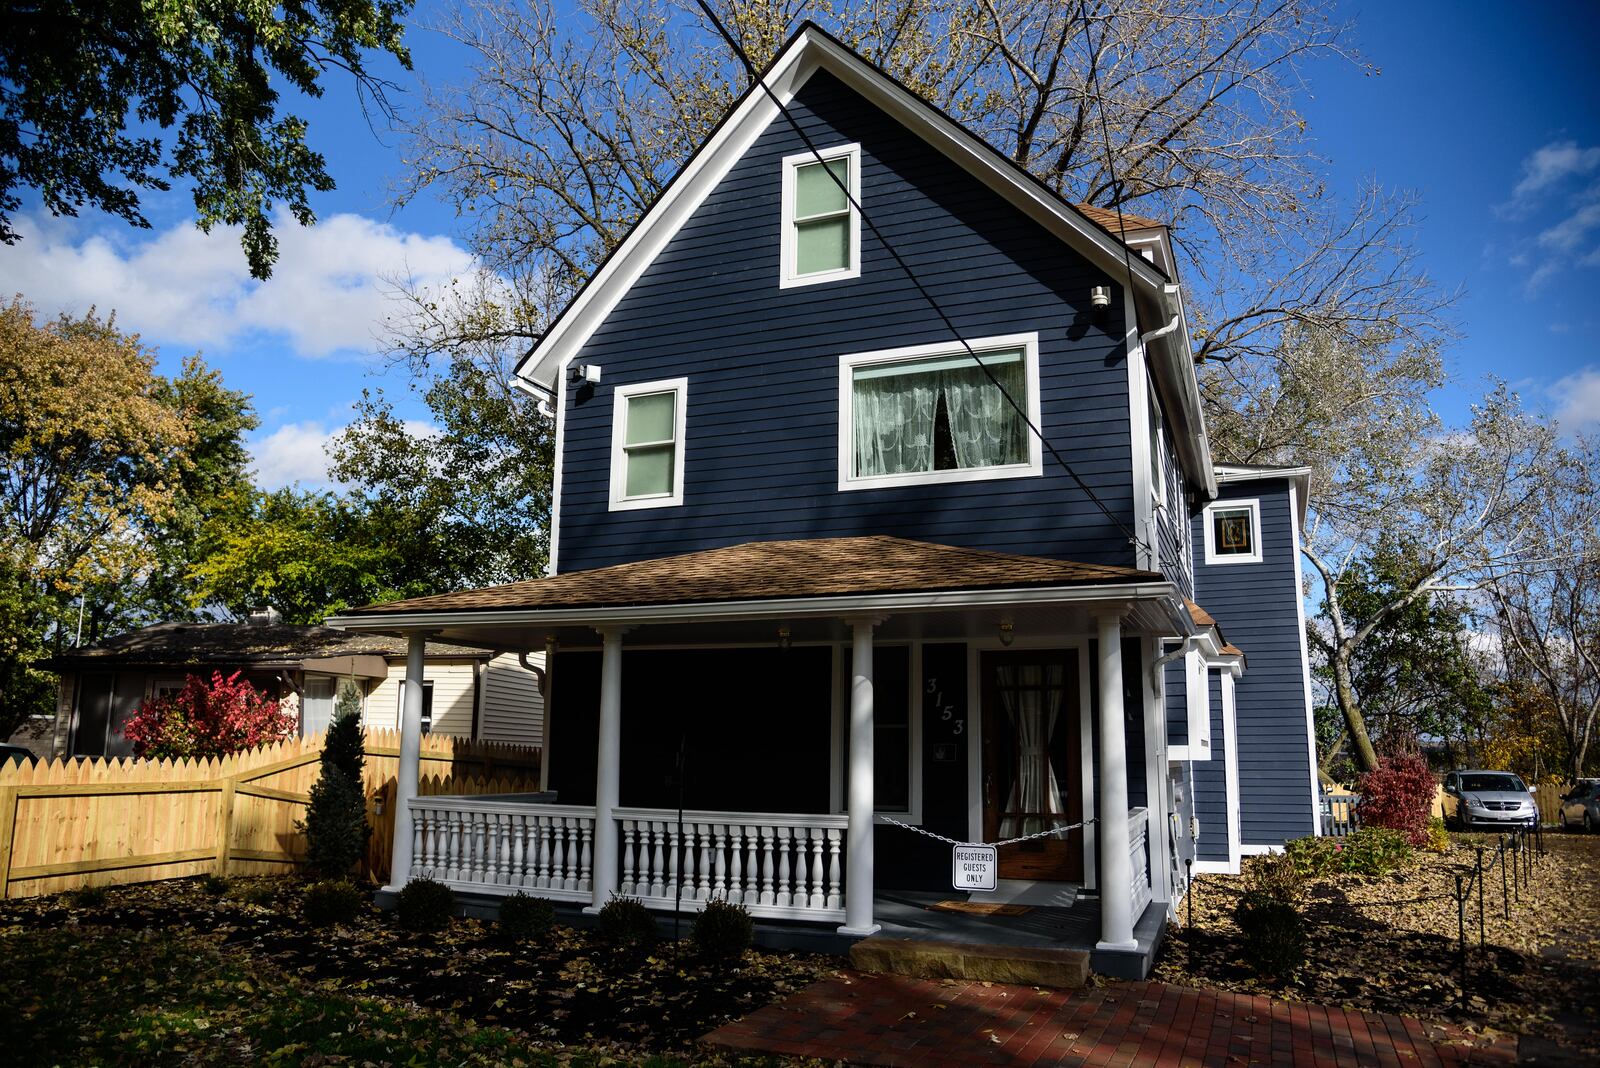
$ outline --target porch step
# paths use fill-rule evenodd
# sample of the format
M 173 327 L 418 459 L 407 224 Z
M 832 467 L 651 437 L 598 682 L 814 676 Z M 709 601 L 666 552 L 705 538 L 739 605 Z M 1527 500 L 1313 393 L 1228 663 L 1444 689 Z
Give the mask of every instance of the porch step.
M 1087 950 L 928 941 L 874 936 L 855 942 L 848 953 L 853 967 L 861 971 L 904 975 L 916 978 L 934 979 L 947 978 L 1075 989 L 1086 985 L 1091 955 Z

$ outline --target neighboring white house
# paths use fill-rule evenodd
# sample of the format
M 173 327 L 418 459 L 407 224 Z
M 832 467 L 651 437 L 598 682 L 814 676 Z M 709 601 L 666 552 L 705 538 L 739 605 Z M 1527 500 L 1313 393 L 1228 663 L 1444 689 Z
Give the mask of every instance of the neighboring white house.
M 61 676 L 53 728 L 31 742 L 41 756 L 128 756 L 133 750 L 121 729 L 145 700 L 182 687 L 188 676 L 241 672 L 253 685 L 274 697 L 297 696 L 300 733 L 321 731 L 330 722 L 340 682 L 351 678 L 362 689 L 364 725 L 396 730 L 405 657 L 402 640 L 257 619 L 247 623 L 164 623 L 123 634 L 96 645 L 70 650 L 39 665 Z M 445 642 L 429 642 L 425 664 L 424 725 L 427 731 L 464 738 L 536 746 L 542 744 L 544 704 L 536 671 L 523 667 L 519 653 Z M 535 670 L 542 670 L 544 653 L 525 657 Z

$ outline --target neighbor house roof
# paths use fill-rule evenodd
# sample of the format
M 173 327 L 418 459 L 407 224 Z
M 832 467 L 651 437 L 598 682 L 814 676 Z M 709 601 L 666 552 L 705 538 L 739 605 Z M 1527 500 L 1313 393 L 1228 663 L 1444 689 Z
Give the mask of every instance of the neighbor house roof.
M 406 640 L 385 635 L 353 633 L 328 627 L 286 624 L 207 623 L 165 622 L 128 632 L 94 645 L 66 651 L 38 665 L 48 670 L 109 668 L 123 666 L 179 667 L 188 666 L 273 666 L 298 665 L 306 661 L 356 656 L 404 657 Z M 491 655 L 485 648 L 429 641 L 426 654 L 432 658 L 477 658 Z
M 1125 212 L 1120 214 L 1114 209 L 1106 209 L 1083 203 L 1077 203 L 1073 205 L 1081 213 L 1114 236 L 1119 236 L 1122 230 L 1137 231 L 1167 227 L 1167 223 L 1147 217 Z
M 343 618 L 397 614 L 610 607 L 711 603 L 887 593 L 1131 584 L 1166 581 L 1160 574 L 1130 568 L 1065 561 L 948 546 L 886 536 L 748 542 L 717 549 L 574 572 L 493 587 L 367 606 L 346 612 Z

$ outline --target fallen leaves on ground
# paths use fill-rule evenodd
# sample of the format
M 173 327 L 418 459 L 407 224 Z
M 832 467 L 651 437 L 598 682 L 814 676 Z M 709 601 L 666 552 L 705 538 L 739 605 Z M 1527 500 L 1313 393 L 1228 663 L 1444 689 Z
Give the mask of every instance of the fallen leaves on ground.
M 1479 944 L 1477 892 L 1467 905 L 1468 964 L 1466 990 L 1462 991 L 1455 875 L 1473 870 L 1479 846 L 1493 852 L 1493 835 L 1456 835 L 1449 854 L 1418 854 L 1411 865 L 1384 876 L 1332 876 L 1308 884 L 1303 907 L 1308 943 L 1307 964 L 1290 979 L 1258 977 L 1242 960 L 1240 934 L 1232 916 L 1244 886 L 1240 876 L 1197 876 L 1192 902 L 1185 901 L 1152 979 L 1407 1015 L 1444 1018 L 1480 1030 L 1541 1034 L 1573 1048 L 1600 1053 L 1600 836 L 1545 834 L 1546 856 L 1535 858 L 1532 877 L 1518 898 L 1512 890 L 1507 919 L 1500 870 L 1484 879 L 1482 948 Z
M 3 1020 L 10 1047 L 18 1035 L 35 1037 L 41 1051 L 53 1048 L 49 1034 L 63 1019 L 103 1021 L 79 1060 L 92 1063 L 125 1046 L 130 1055 L 106 1063 L 339 1063 L 392 1063 L 389 1055 L 354 1052 L 346 1032 L 410 1043 L 404 1064 L 622 1064 L 692 1049 L 696 1037 L 834 971 L 842 962 L 828 957 L 748 951 L 735 964 L 714 965 L 695 958 L 689 945 L 660 944 L 649 952 L 613 951 L 590 932 L 559 926 L 537 944 L 509 944 L 492 923 L 458 918 L 440 933 L 402 932 L 387 914 L 369 908 L 352 924 L 312 929 L 298 915 L 300 883 L 287 879 L 236 879 L 226 895 L 209 894 L 196 879 L 111 888 L 102 894 L 0 901 L 0 970 L 12 1003 Z M 410 1013 L 441 1021 L 416 1043 Z M 697 1050 L 692 1062 L 708 1063 Z

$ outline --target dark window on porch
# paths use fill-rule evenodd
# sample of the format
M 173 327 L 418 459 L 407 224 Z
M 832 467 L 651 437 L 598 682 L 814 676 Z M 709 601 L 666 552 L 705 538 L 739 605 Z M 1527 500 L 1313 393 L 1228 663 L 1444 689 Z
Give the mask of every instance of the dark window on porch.
M 888 812 L 909 812 L 911 804 L 910 773 L 911 745 L 910 700 L 909 690 L 910 650 L 905 647 L 882 647 L 874 650 L 874 789 L 876 810 Z

